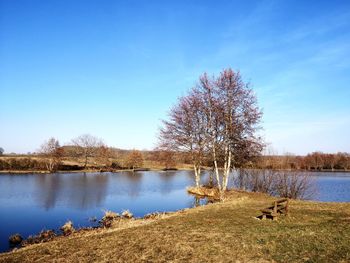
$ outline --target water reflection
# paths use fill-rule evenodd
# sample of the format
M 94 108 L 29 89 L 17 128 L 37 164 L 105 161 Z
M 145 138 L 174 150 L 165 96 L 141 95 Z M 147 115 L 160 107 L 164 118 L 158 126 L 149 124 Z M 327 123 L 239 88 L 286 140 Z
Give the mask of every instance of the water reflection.
M 37 185 L 41 190 L 42 188 L 41 195 L 37 197 L 37 202 L 43 207 L 44 207 L 46 211 L 55 206 L 58 195 L 60 181 L 60 177 L 53 175 L 50 177 L 43 175 L 38 175 L 35 179 L 35 181 Z
M 169 193 L 169 190 L 173 188 L 174 186 L 173 182 L 177 173 L 176 172 L 166 171 L 167 172 L 163 172 L 159 173 L 159 177 L 160 181 L 159 188 L 160 191 L 163 195 Z
M 135 198 L 139 196 L 141 189 L 141 185 L 143 176 L 143 172 L 124 172 L 122 175 L 122 177 L 124 177 L 126 184 L 126 191 L 129 196 Z
M 71 173 L 43 174 L 32 176 L 35 183 L 32 190 L 33 197 L 38 205 L 47 211 L 53 209 L 57 206 L 64 206 L 84 210 L 96 207 L 103 207 L 107 197 L 112 196 L 117 199 L 124 199 L 127 195 L 131 200 L 135 200 L 140 197 L 141 192 L 144 196 L 147 192 L 159 193 L 163 195 L 168 195 L 174 190 L 179 189 L 183 189 L 187 186 L 192 184 L 193 176 L 191 172 L 183 171 L 172 172 L 132 172 L 110 173 Z
M 38 175 L 34 177 L 37 189 L 40 189 L 35 196 L 36 202 L 47 210 L 53 209 L 57 205 L 68 205 L 68 206 L 84 210 L 89 208 L 101 205 L 105 198 L 106 198 L 107 188 L 109 177 L 104 174 L 92 174 L 81 173 L 77 174 L 60 174 Z
M 187 194 L 186 187 L 194 184 L 194 176 L 192 171 L 181 171 L 153 172 L 144 172 L 96 173 L 69 173 L 51 174 L 17 175 L 4 174 L 0 176 L 0 209 L 1 213 L 0 220 L 0 252 L 8 248 L 8 235 L 18 232 L 24 236 L 37 233 L 44 229 L 57 229 L 68 219 L 73 221 L 75 225 L 86 226 L 90 224 L 87 218 L 95 216 L 101 218 L 103 209 L 120 212 L 124 209 L 130 209 L 134 215 L 140 217 L 148 213 L 155 212 L 174 211 L 185 208 L 206 204 L 209 200 L 197 198 Z M 325 201 L 350 201 L 350 174 L 328 173 L 316 173 L 315 179 L 319 188 L 319 196 L 316 200 Z M 201 178 L 201 183 L 207 182 L 210 171 L 203 171 Z M 230 185 L 234 185 L 234 175 L 230 181 Z M 21 216 L 13 218 L 13 214 L 20 214 Z
M 208 204 L 209 202 L 208 198 L 204 197 L 197 196 L 193 196 L 193 199 L 190 206 L 188 207 L 197 207 Z

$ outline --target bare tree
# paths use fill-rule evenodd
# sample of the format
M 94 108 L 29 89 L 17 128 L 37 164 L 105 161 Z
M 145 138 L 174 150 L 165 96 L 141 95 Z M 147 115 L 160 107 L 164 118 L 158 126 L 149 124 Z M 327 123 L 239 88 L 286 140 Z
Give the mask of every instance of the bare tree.
M 75 147 L 75 151 L 78 156 L 80 156 L 84 158 L 84 168 L 86 168 L 88 163 L 88 159 L 97 155 L 100 147 L 104 145 L 102 140 L 94 136 L 87 134 L 85 134 L 73 139 L 72 142 Z
M 175 168 L 176 164 L 175 152 L 173 151 L 158 149 L 157 148 L 153 155 L 154 160 L 158 162 L 162 165 L 163 165 L 165 169 L 174 168 Z
M 256 98 L 249 86 L 243 82 L 239 72 L 235 72 L 231 69 L 227 69 L 222 71 L 218 77 L 209 79 L 206 73 L 202 75 L 196 88 L 202 99 L 203 111 L 206 116 L 206 134 L 208 145 L 208 152 L 211 153 L 218 187 L 220 191 L 225 191 L 227 188 L 229 176 L 233 169 L 242 165 L 261 152 L 263 146 L 260 138 L 255 135 L 256 131 L 259 129 L 258 125 L 260 121 L 262 114 L 258 107 Z M 222 169 L 222 174 L 219 173 L 219 165 Z
M 159 148 L 169 151 L 178 151 L 188 153 L 190 154 L 195 174 L 195 183 L 198 188 L 200 184 L 200 179 L 201 167 L 203 162 L 205 146 L 205 122 L 201 110 L 201 102 L 197 93 L 193 90 L 188 96 L 179 98 L 177 105 L 171 109 L 169 114 L 170 120 L 168 121 L 163 121 L 164 126 L 160 131 L 160 137 L 159 135 L 160 143 Z
M 140 167 L 143 165 L 143 157 L 141 152 L 137 150 L 133 150 L 128 154 L 126 162 L 127 166 L 133 169 Z
M 188 95 L 180 98 L 177 105 L 170 112 L 170 120 L 163 122 L 164 126 L 161 130 L 160 134 L 161 144 L 166 145 L 172 149 L 191 153 L 195 172 L 196 184 L 199 187 L 199 176 L 202 164 L 204 159 L 210 156 L 213 164 L 213 170 L 216 177 L 217 184 L 220 191 L 225 191 L 227 188 L 229 176 L 232 169 L 241 166 L 255 156 L 259 154 L 263 146 L 260 138 L 256 136 L 256 132 L 259 128 L 259 124 L 262 114 L 258 107 L 256 98 L 248 84 L 244 83 L 239 72 L 235 72 L 231 69 L 226 69 L 221 72 L 219 76 L 210 78 L 205 73 L 201 76 L 196 86 L 190 91 Z M 219 170 L 221 167 L 222 173 Z
M 63 149 L 60 145 L 58 140 L 52 137 L 47 141 L 42 144 L 39 152 L 45 157 L 45 164 L 48 171 L 52 172 L 56 170 L 61 162 L 61 159 L 63 155 Z
M 333 154 L 324 154 L 324 165 L 326 169 L 332 169 L 330 170 L 334 171 L 334 166 L 336 165 L 337 161 L 337 155 Z
M 346 170 L 350 168 L 350 154 L 348 153 L 339 153 L 341 152 L 337 153 L 337 168 L 340 169 L 338 168 Z
M 1 146 L 0 148 L 0 155 L 3 155 L 4 151 L 4 150 Z
M 103 165 L 109 166 L 110 164 L 110 158 L 112 154 L 110 150 L 106 145 L 103 145 L 99 147 L 97 151 L 97 155 L 99 162 Z
M 308 154 L 305 158 L 309 169 L 312 168 L 315 170 L 322 170 L 324 165 L 324 159 L 323 161 L 324 154 L 321 152 L 314 152 L 310 154 Z
M 235 72 L 230 69 L 222 71 L 216 82 L 218 90 L 222 113 L 221 118 L 222 123 L 223 151 L 224 166 L 223 177 L 222 190 L 225 191 L 227 187 L 229 174 L 230 174 L 231 168 L 234 168 L 248 160 L 253 156 L 257 155 L 262 149 L 260 138 L 255 135 L 256 131 L 259 129 L 258 125 L 260 121 L 262 114 L 258 107 L 256 98 L 248 84 L 244 83 L 239 72 Z

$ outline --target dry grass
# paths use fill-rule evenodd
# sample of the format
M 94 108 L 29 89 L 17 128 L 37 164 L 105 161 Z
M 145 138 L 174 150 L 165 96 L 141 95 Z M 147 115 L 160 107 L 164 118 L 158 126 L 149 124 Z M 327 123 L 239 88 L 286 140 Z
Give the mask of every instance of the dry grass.
M 99 171 L 100 169 L 95 167 L 101 166 L 102 168 L 106 163 L 102 163 L 100 159 L 96 158 L 90 157 L 88 161 L 88 167 L 83 171 L 83 166 L 85 159 L 80 157 L 63 157 L 62 160 L 62 164 L 66 165 L 75 166 L 81 166 L 82 170 L 65 170 L 62 172 L 90 172 Z M 161 170 L 166 167 L 158 161 L 144 160 L 143 164 L 141 168 L 147 168 L 151 170 Z M 40 156 L 32 156 L 22 155 L 20 156 L 0 156 L 0 160 L 17 159 L 17 160 L 24 159 L 29 159 L 43 162 L 44 158 Z M 41 170 L 26 169 L 24 170 L 15 170 L 0 170 L 0 174 L 3 173 L 14 173 L 18 174 L 39 173 L 46 173 L 49 171 Z M 124 167 L 127 159 L 121 156 L 117 158 L 109 158 L 109 162 L 111 163 L 113 162 L 118 163 Z M 192 170 L 193 166 L 189 164 L 178 163 L 174 166 L 180 170 Z M 129 170 L 127 169 L 120 169 L 123 170 Z
M 188 187 L 187 190 L 187 192 L 195 195 L 210 197 L 215 198 L 219 198 L 220 194 L 217 188 L 198 187 Z
M 69 235 L 74 232 L 75 229 L 74 229 L 72 221 L 68 221 L 60 228 L 65 236 Z
M 325 203 L 294 201 L 290 202 L 290 217 L 280 217 L 278 222 L 268 220 L 262 221 L 255 218 L 259 215 L 259 210 L 269 205 L 273 198 L 260 194 L 237 192 L 230 192 L 225 202 L 212 204 L 206 206 L 179 212 L 155 219 L 135 220 L 118 219 L 111 228 L 77 232 L 67 237 L 60 237 L 51 242 L 33 245 L 13 252 L 0 255 L 0 262 L 154 262 L 286 262 L 350 262 L 350 203 Z
M 119 217 L 119 214 L 115 212 L 109 210 L 105 210 L 104 213 L 104 215 L 102 219 L 114 219 Z
M 124 210 L 122 213 L 122 216 L 125 218 L 129 219 L 133 218 L 133 214 L 128 210 Z
M 100 222 L 100 224 L 104 227 L 108 228 L 112 226 L 113 221 L 120 217 L 119 214 L 112 211 L 106 210 L 104 213 L 104 215 Z

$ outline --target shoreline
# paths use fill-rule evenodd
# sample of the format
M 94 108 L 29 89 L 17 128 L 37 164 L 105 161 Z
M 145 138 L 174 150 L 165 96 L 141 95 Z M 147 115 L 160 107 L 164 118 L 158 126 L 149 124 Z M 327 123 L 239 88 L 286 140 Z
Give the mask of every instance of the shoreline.
M 159 172 L 182 171 L 189 171 L 193 169 L 189 168 L 186 168 L 180 167 L 182 168 L 170 169 L 166 170 L 161 168 L 141 168 L 136 170 L 130 169 L 118 169 L 107 171 L 95 169 L 75 170 L 59 170 L 54 172 L 39 170 L 0 170 L 0 175 L 3 174 L 44 174 L 67 173 L 105 173 L 109 172 L 113 173 L 126 172 L 140 172 L 155 171 Z M 275 171 L 299 172 L 322 173 L 349 173 L 350 175 L 350 170 L 291 170 L 279 169 Z M 203 168 L 203 170 L 212 170 L 209 168 Z M 261 169 L 255 168 L 258 170 L 267 170 L 265 169 Z M 269 170 L 271 169 L 266 169 Z
M 127 172 L 139 172 L 154 171 L 165 172 L 169 171 L 173 171 L 190 170 L 190 169 L 167 170 L 153 168 L 149 168 L 151 169 L 140 170 L 126 169 L 122 169 L 110 171 L 104 171 L 88 169 L 84 170 L 61 170 L 53 172 L 36 170 L 20 171 L 22 170 L 12 170 L 0 171 L 0 174 L 52 174 L 59 173 L 57 174 L 66 173 L 105 173 L 112 172 L 110 173 Z
M 79 230 L 67 237 L 59 236 L 50 241 L 31 245 L 9 252 L 0 253 L 0 262 L 40 262 L 52 259 L 71 262 L 81 261 L 86 262 L 106 261 L 117 262 L 132 262 L 149 261 L 153 262 L 176 261 L 226 262 L 233 259 L 243 262 L 251 261 L 298 262 L 305 261 L 306 256 L 310 261 L 319 262 L 326 258 L 336 262 L 350 260 L 350 249 L 347 245 L 350 235 L 348 220 L 350 216 L 350 203 L 324 203 L 312 201 L 290 200 L 290 216 L 286 217 L 282 216 L 276 221 L 257 219 L 261 209 L 277 199 L 261 193 L 230 191 L 230 196 L 223 202 L 173 212 L 155 219 L 124 219 L 115 221 L 111 228 L 103 228 L 88 230 Z M 220 233 L 225 233 L 223 237 Z
M 20 250 L 24 250 L 40 244 L 48 243 L 73 237 L 86 234 L 92 234 L 96 232 L 111 231 L 118 231 L 127 228 L 131 228 L 155 222 L 169 217 L 181 215 L 186 212 L 198 209 L 215 204 L 221 204 L 236 197 L 235 204 L 243 203 L 250 198 L 246 196 L 255 196 L 255 195 L 271 200 L 278 199 L 278 197 L 274 197 L 264 193 L 250 192 L 242 190 L 232 189 L 227 190 L 224 194 L 224 199 L 227 201 L 219 201 L 218 192 L 214 188 L 210 188 L 203 186 L 198 188 L 194 187 L 189 187 L 185 190 L 191 195 L 201 198 L 206 198 L 211 201 L 203 205 L 184 208 L 177 210 L 162 211 L 162 212 L 157 211 L 146 214 L 141 217 L 134 217 L 131 213 L 132 217 L 124 217 L 118 214 L 118 216 L 114 219 L 109 219 L 112 224 L 108 227 L 104 227 L 103 217 L 99 220 L 95 217 L 98 223 L 98 226 L 82 226 L 73 230 L 69 235 L 65 235 L 62 227 L 58 229 L 44 230 L 38 233 L 33 233 L 28 237 L 23 239 L 23 246 L 18 246 L 6 251 L 0 252 L 0 258 L 2 254 L 12 253 Z M 52 231 L 55 235 L 46 240 L 45 238 L 40 238 L 41 234 L 48 231 Z M 38 238 L 39 241 L 31 243 L 27 242 L 32 238 Z M 311 201 L 315 203 L 319 201 Z M 198 193 L 199 190 L 202 194 Z M 114 212 L 113 210 L 108 212 Z M 62 233 L 59 232 L 61 229 Z

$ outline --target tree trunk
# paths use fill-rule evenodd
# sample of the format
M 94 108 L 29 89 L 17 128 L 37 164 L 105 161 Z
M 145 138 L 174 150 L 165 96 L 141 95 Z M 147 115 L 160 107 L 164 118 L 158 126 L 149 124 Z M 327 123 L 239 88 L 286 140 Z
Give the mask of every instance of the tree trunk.
M 46 167 L 47 169 L 50 173 L 53 172 L 54 168 L 55 165 L 53 160 L 51 158 L 48 158 L 47 162 L 46 160 Z
M 231 169 L 232 154 L 230 150 L 229 150 L 228 154 L 228 158 L 224 173 L 223 184 L 223 191 L 226 191 L 227 189 L 228 181 Z
M 215 145 L 214 143 L 213 146 L 212 153 L 213 155 L 214 169 L 216 177 L 217 182 L 217 186 L 220 193 L 221 191 L 221 186 L 219 172 L 217 162 L 216 152 Z
M 194 165 L 195 179 L 195 183 L 197 188 L 201 187 L 200 186 L 200 166 Z
M 209 175 L 209 182 L 208 183 L 209 187 L 213 187 L 213 175 L 214 171 L 211 171 Z

